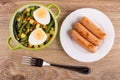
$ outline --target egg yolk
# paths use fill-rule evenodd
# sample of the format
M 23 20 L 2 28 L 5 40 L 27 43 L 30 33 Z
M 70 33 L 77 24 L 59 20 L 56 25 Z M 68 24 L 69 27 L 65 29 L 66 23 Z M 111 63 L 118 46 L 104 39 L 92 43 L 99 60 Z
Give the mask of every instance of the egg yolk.
M 37 17 L 40 18 L 44 18 L 47 14 L 46 10 L 43 8 L 39 8 L 36 13 Z
M 42 30 L 38 29 L 34 32 L 34 35 L 35 39 L 40 40 L 44 37 L 44 32 L 43 34 Z

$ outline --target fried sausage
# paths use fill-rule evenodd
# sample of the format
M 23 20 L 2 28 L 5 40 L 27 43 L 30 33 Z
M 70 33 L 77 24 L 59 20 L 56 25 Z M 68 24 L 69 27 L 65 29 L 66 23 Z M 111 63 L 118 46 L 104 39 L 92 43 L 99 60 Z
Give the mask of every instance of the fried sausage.
M 99 39 L 89 31 L 80 23 L 78 23 L 78 22 L 74 24 L 74 29 L 87 40 L 89 41 L 96 46 L 100 46 L 101 44 L 101 40 Z
M 71 37 L 78 43 L 87 50 L 93 53 L 96 52 L 96 46 L 95 46 L 91 43 L 82 37 L 77 31 L 73 30 L 71 30 L 70 33 Z
M 82 17 L 80 20 L 80 24 L 81 23 L 90 31 L 96 36 L 100 39 L 105 39 L 106 35 L 104 31 L 103 31 L 91 21 L 86 17 Z

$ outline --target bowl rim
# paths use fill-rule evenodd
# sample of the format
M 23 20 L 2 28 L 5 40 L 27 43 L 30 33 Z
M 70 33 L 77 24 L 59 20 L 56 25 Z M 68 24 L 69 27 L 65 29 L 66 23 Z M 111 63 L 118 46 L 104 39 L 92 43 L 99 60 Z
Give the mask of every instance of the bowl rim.
M 57 34 L 58 30 L 58 25 L 57 18 L 56 18 L 54 13 L 46 6 L 42 4 L 38 3 L 27 3 L 29 4 L 25 4 L 21 6 L 18 8 L 17 9 L 13 14 L 10 20 L 9 27 L 10 32 L 9 30 L 10 34 L 10 37 L 13 38 L 13 43 L 14 41 L 17 46 L 18 44 L 20 48 L 28 50 L 40 50 L 45 48 L 49 46 L 54 40 Z M 13 24 L 15 16 L 18 11 L 21 11 L 22 7 L 24 9 L 30 6 L 34 6 L 32 5 L 37 6 L 42 6 L 46 8 L 50 13 L 51 14 L 55 24 L 55 32 L 53 36 L 49 42 L 45 45 L 41 47 L 37 48 L 30 48 L 23 46 L 25 45 L 19 44 L 21 43 L 17 40 L 16 39 L 13 32 Z

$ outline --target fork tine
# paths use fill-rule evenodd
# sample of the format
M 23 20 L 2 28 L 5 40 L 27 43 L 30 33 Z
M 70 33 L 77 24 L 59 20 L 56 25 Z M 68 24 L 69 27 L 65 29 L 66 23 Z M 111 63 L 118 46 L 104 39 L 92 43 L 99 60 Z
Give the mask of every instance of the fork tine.
M 31 65 L 31 61 L 32 57 L 24 56 L 23 55 L 21 63 L 24 64 Z
M 22 57 L 22 61 L 29 61 L 33 58 L 28 57 Z
M 39 66 L 40 67 L 46 65 L 51 65 L 46 63 L 45 62 L 44 60 L 40 58 L 36 58 L 27 56 L 23 56 L 21 62 L 23 64 L 34 66 Z

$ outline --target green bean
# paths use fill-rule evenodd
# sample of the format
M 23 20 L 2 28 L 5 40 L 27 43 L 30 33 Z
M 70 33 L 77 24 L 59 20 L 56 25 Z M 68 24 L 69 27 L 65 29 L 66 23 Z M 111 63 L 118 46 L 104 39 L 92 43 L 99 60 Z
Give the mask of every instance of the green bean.
M 30 14 L 31 14 L 30 18 L 33 19 L 35 19 L 33 17 L 33 13 L 37 8 L 35 6 L 31 6 L 31 10 Z
M 15 27 L 13 30 L 15 38 L 18 40 L 19 40 L 19 38 L 17 34 Z
M 18 30 L 22 25 L 22 23 L 24 16 L 21 12 L 20 14 L 21 18 L 19 23 L 18 24 Z
M 14 19 L 14 27 L 16 27 L 16 24 L 18 16 L 22 13 L 21 12 L 17 12 Z
M 46 31 L 48 33 L 53 25 L 54 25 L 54 20 L 50 20 L 52 21 L 48 24 L 48 27 Z
M 22 43 L 24 40 L 24 42 L 28 40 L 28 37 L 26 37 L 20 40 Z
M 33 14 L 34 10 L 33 10 L 29 13 L 31 14 L 30 18 L 33 19 L 34 19 Z
M 28 43 L 27 43 L 23 41 L 21 42 L 20 43 L 26 47 L 28 46 Z
M 27 22 L 25 22 L 21 27 L 19 31 L 20 35 L 21 34 L 24 27 L 26 26 Z
M 31 11 L 31 15 L 32 15 L 34 11 Z
M 30 24 L 28 23 L 27 22 L 26 28 L 30 28 Z
M 18 34 L 17 27 L 16 22 L 17 24 L 17 19 L 20 14 L 20 12 L 17 12 L 15 16 L 14 21 L 13 29 L 14 35 L 17 40 L 19 40 L 19 38 L 17 34 Z

